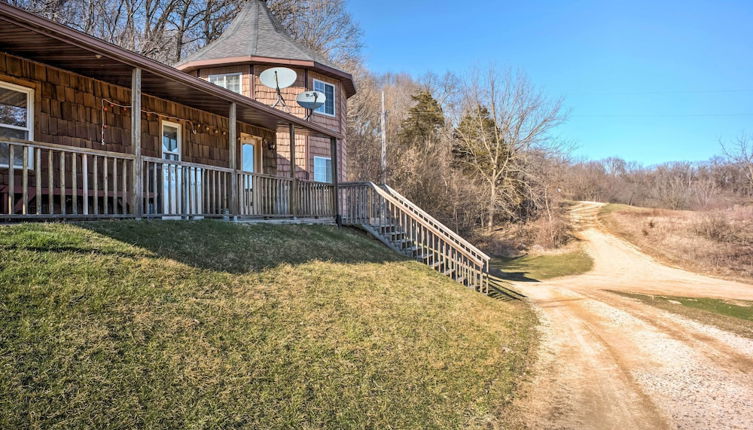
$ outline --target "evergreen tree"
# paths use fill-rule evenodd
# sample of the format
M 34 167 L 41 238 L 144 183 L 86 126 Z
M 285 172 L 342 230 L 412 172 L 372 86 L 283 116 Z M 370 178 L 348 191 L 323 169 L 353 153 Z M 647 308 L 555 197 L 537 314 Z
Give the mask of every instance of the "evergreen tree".
M 432 141 L 437 139 L 441 130 L 445 124 L 445 120 L 443 110 L 439 103 L 428 90 L 421 90 L 411 98 L 416 102 L 414 106 L 409 109 L 407 117 L 402 121 L 399 134 L 399 139 L 401 144 L 409 146 L 419 145 L 428 141 Z

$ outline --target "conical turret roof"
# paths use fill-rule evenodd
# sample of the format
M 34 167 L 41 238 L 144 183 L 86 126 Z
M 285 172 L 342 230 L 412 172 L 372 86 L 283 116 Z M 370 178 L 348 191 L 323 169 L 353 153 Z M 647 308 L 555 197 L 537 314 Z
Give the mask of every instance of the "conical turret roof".
M 351 75 L 339 69 L 323 56 L 295 41 L 275 19 L 263 0 L 247 0 L 236 17 L 220 37 L 186 58 L 176 68 L 186 71 L 193 70 L 199 67 L 204 67 L 251 62 L 288 64 L 321 69 L 324 73 L 333 75 L 346 81 L 346 88 L 354 90 Z

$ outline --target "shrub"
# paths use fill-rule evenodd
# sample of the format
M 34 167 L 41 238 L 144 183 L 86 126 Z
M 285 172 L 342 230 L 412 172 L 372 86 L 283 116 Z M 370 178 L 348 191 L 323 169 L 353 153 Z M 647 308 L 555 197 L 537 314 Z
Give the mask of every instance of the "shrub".
M 735 228 L 724 214 L 717 212 L 712 212 L 712 213 L 705 215 L 700 221 L 696 222 L 693 228 L 693 231 L 700 236 L 713 241 L 727 243 L 737 241 L 738 235 Z
M 533 223 L 534 231 L 534 244 L 542 247 L 546 249 L 555 249 L 564 246 L 571 241 L 573 237 L 570 224 L 562 216 L 555 216 L 550 219 L 543 217 Z

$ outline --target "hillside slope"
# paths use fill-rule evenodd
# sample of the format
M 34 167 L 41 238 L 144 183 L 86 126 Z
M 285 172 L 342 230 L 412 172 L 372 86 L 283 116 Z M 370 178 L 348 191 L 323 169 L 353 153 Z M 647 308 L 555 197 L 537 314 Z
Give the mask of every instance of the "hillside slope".
M 500 418 L 528 364 L 534 338 L 535 317 L 524 304 L 497 301 L 465 289 L 417 263 L 403 260 L 374 242 L 355 233 L 324 226 L 247 226 L 216 222 L 123 222 L 68 224 L 36 224 L 0 226 L 0 428 L 130 428 L 137 427 L 160 428 L 447 428 L 482 425 Z
M 604 227 L 614 234 L 637 246 L 644 252 L 666 263 L 692 271 L 751 283 L 753 279 L 753 206 L 740 206 L 724 209 L 704 211 L 687 211 L 644 208 L 613 204 L 609 204 L 601 210 L 599 218 Z

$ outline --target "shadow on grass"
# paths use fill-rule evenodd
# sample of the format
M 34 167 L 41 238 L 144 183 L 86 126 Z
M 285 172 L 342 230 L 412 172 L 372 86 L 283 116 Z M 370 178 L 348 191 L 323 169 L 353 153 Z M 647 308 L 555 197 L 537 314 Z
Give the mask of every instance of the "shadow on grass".
M 541 281 L 527 276 L 527 272 L 502 272 L 500 271 L 498 275 L 501 279 L 508 281 L 521 282 L 540 283 Z
M 372 240 L 350 230 L 321 225 L 278 225 L 266 224 L 244 225 L 212 220 L 194 221 L 172 221 L 151 220 L 147 221 L 83 222 L 74 225 L 146 251 L 145 256 L 167 258 L 201 269 L 238 274 L 264 270 L 286 264 L 299 265 L 315 261 L 326 261 L 349 264 L 394 262 L 405 260 Z M 132 257 L 125 248 L 115 252 Z M 80 250 L 82 253 L 95 251 Z

